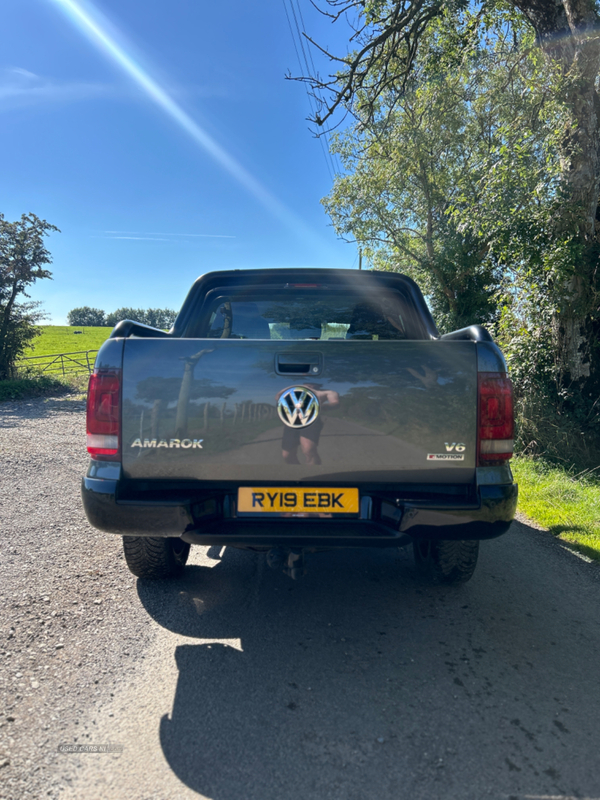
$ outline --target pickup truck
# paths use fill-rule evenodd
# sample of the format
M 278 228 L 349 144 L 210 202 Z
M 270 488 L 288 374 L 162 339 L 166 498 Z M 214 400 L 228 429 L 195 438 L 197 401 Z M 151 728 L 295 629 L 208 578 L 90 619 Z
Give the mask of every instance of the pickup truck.
M 197 279 L 169 333 L 128 320 L 118 323 L 98 353 L 87 396 L 87 440 L 90 464 L 81 486 L 86 518 L 98 529 L 123 536 L 125 560 L 139 578 L 171 577 L 182 573 L 192 544 L 243 548 L 265 552 L 268 564 L 296 579 L 305 572 L 305 554 L 343 547 L 412 547 L 417 571 L 435 583 L 461 583 L 472 577 L 481 541 L 499 536 L 508 530 L 516 510 L 517 492 L 509 464 L 513 448 L 512 388 L 502 354 L 485 328 L 476 325 L 440 336 L 418 285 L 404 275 L 386 272 L 324 269 L 262 269 L 212 272 Z

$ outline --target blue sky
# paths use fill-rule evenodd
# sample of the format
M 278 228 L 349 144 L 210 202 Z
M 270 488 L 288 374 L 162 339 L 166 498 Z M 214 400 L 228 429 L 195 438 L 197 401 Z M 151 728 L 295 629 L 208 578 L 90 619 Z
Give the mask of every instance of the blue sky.
M 178 308 L 194 279 L 204 272 L 217 269 L 308 266 L 357 267 L 357 247 L 338 240 L 319 201 L 330 190 L 333 180 L 320 143 L 309 132 L 309 102 L 304 86 L 283 79 L 287 71 L 300 71 L 285 11 L 293 0 L 231 1 L 225 5 L 203 0 L 4 0 L 0 48 L 0 144 L 3 157 L 0 210 L 9 221 L 31 211 L 62 229 L 47 241 L 53 257 L 53 280 L 37 283 L 30 294 L 42 302 L 52 324 L 65 324 L 68 310 L 86 304 L 110 312 L 121 306 Z M 332 25 L 315 12 L 308 0 L 297 0 L 309 33 L 338 52 L 347 48 L 348 27 Z

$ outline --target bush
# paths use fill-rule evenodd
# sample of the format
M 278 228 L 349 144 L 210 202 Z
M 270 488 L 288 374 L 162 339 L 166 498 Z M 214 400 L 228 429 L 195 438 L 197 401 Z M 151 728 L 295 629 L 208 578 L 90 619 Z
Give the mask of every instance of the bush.
M 73 385 L 65 380 L 60 380 L 56 378 L 48 376 L 33 376 L 31 377 L 23 377 L 6 380 L 0 380 L 0 402 L 54 394 L 62 394 L 73 390 Z
M 492 327 L 497 341 L 506 358 L 515 393 L 515 453 L 525 456 L 542 457 L 553 463 L 585 469 L 596 467 L 600 461 L 600 402 L 597 397 L 584 397 L 575 385 L 565 384 L 560 366 L 557 362 L 553 345 L 552 311 L 539 302 L 535 322 L 531 321 L 533 314 L 521 315 L 508 305 L 503 309 L 499 323 Z
M 27 302 L 25 303 L 15 303 L 12 307 L 8 316 L 8 325 L 4 336 L 2 357 L 0 359 L 0 380 L 16 377 L 16 362 L 31 345 L 32 341 L 41 334 L 40 322 L 44 319 L 45 315 L 40 311 L 38 302 Z

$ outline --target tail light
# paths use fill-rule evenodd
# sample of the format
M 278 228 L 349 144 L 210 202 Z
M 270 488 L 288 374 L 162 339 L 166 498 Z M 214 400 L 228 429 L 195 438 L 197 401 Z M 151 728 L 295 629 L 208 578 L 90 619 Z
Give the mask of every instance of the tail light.
M 514 425 L 512 384 L 509 378 L 503 373 L 479 372 L 478 377 L 478 466 L 488 466 L 495 465 L 512 457 L 514 446 Z
M 107 371 L 99 370 L 90 375 L 87 404 L 87 450 L 92 458 L 108 460 L 119 460 L 120 450 L 120 398 L 121 378 L 120 371 L 115 370 Z

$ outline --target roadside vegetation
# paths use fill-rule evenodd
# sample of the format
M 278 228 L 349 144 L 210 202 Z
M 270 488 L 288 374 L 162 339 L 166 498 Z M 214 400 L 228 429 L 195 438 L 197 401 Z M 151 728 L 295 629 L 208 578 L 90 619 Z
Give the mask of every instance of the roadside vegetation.
M 67 376 L 58 378 L 45 375 L 29 375 L 0 381 L 0 402 L 19 400 L 43 396 L 58 396 L 64 394 L 75 394 L 84 396 L 87 388 L 88 375 Z
M 32 356 L 51 356 L 62 353 L 97 350 L 109 336 L 111 329 L 106 327 L 94 328 L 87 328 L 63 326 L 40 326 L 31 346 L 24 350 L 13 366 L 11 377 L 0 381 L 0 402 L 46 396 L 58 396 L 64 394 L 74 394 L 84 396 L 87 390 L 88 376 L 87 372 L 60 374 L 43 372 L 35 366 L 35 362 L 26 362 L 22 359 Z
M 513 472 L 519 485 L 519 511 L 549 530 L 551 534 L 558 537 L 583 554 L 600 562 L 600 475 L 590 470 L 577 473 L 574 469 L 556 465 L 542 459 L 518 457 L 512 461 Z

